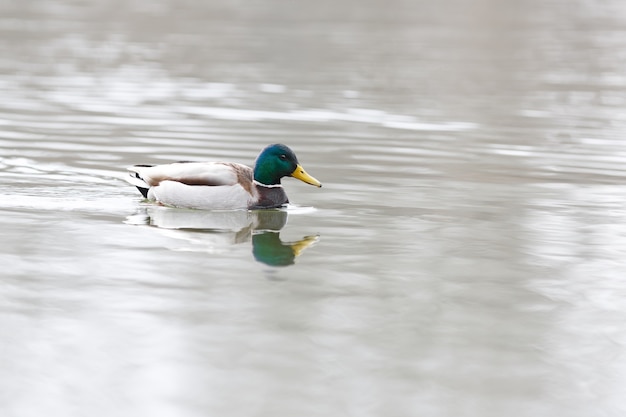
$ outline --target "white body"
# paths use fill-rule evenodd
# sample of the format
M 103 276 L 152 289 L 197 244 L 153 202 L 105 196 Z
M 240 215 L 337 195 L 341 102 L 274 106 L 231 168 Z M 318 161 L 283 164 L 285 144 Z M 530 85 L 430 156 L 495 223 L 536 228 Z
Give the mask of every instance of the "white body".
M 188 185 L 174 181 L 162 181 L 158 186 L 150 188 L 148 192 L 148 199 L 160 202 L 164 204 L 179 207 L 184 207 L 213 210 L 243 209 L 247 208 L 252 197 L 242 186 L 238 184 L 225 186 L 214 186 Z

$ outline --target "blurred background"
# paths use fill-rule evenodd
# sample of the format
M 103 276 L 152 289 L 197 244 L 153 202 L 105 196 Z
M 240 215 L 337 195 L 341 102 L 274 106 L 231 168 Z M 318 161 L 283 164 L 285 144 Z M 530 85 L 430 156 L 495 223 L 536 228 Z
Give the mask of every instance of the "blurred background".
M 3 417 L 76 416 L 409 416 L 614 417 L 626 415 L 626 280 L 626 190 L 626 3 L 620 0 L 442 0 L 384 0 L 292 2 L 277 0 L 198 1 L 194 0 L 33 0 L 0 2 L 0 412 Z M 210 213 L 151 205 L 123 180 L 126 165 L 184 160 L 224 160 L 250 164 L 265 145 L 278 142 L 291 146 L 308 172 L 324 184 L 322 190 L 288 179 L 284 183 L 293 207 L 268 213 Z

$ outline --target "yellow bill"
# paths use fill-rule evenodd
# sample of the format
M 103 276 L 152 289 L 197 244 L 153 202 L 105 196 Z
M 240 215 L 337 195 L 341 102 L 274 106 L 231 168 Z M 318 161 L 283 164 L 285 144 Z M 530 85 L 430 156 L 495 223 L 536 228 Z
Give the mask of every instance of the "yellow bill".
M 300 180 L 308 184 L 313 185 L 317 187 L 321 187 L 322 185 L 318 180 L 306 173 L 306 172 L 302 167 L 301 165 L 297 165 L 296 169 L 291 173 L 291 176 Z

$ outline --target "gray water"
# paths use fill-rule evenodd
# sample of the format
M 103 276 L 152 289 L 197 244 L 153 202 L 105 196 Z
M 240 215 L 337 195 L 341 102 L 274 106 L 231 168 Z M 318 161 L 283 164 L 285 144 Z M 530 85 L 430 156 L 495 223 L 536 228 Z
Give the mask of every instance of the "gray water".
M 4 417 L 77 416 L 372 416 L 583 417 L 626 416 L 626 167 L 626 3 L 621 0 L 431 1 L 376 0 L 336 2 L 134 0 L 100 2 L 35 0 L 0 3 L 0 414 Z M 293 147 L 306 170 L 325 184 L 321 190 L 287 178 L 284 183 L 292 205 L 281 211 L 215 213 L 154 206 L 123 180 L 126 165 L 184 160 L 224 160 L 252 164 L 261 147 L 278 141 Z

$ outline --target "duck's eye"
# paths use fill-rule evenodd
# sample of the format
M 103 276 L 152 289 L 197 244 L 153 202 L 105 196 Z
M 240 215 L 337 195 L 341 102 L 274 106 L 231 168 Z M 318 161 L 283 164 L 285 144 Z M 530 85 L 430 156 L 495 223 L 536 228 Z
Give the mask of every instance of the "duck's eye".
M 281 160 L 286 160 L 287 158 L 285 154 L 281 154 L 280 157 Z

